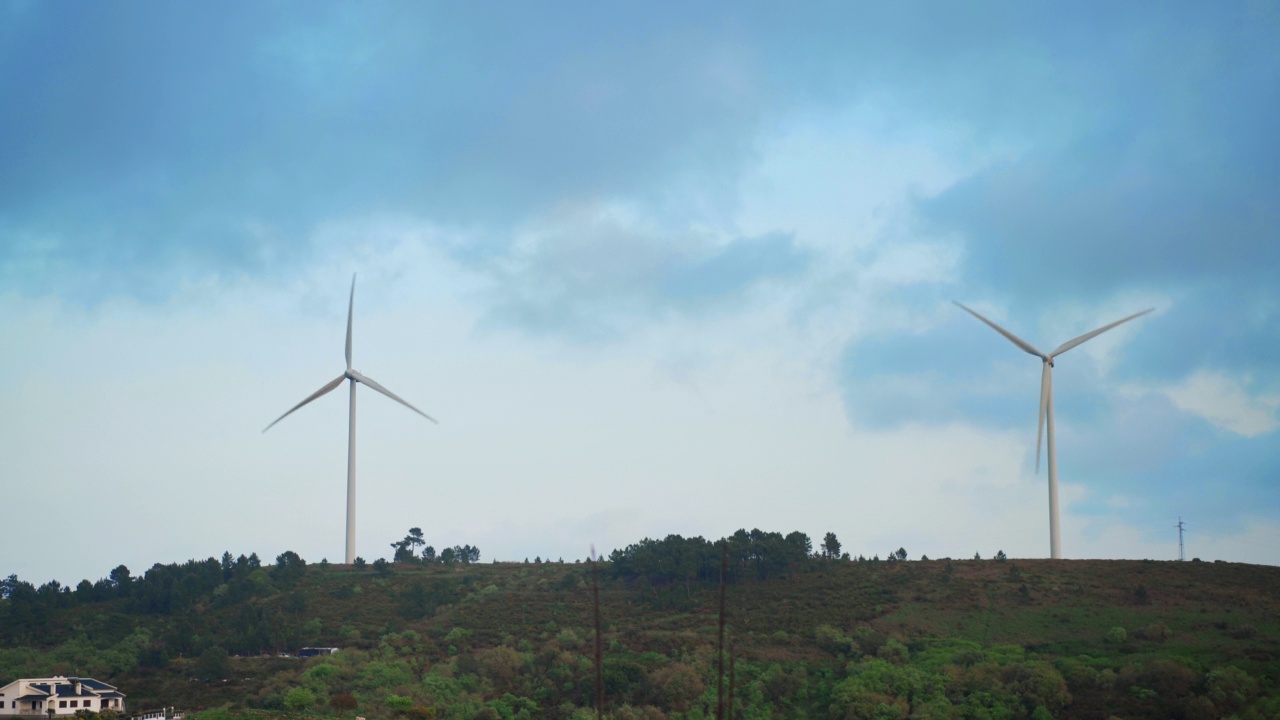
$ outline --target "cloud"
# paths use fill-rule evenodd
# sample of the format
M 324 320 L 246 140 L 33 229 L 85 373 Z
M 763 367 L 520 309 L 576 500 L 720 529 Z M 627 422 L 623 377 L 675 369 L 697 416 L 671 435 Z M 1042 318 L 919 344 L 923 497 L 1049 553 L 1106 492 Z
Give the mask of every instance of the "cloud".
M 810 265 L 810 253 L 796 246 L 791 237 L 779 234 L 751 237 L 724 238 L 697 228 L 655 228 L 650 216 L 629 207 L 595 203 L 566 209 L 520 231 L 512 252 L 480 268 L 495 279 L 492 318 L 535 332 L 560 334 L 581 339 L 611 338 L 635 324 L 657 321 L 675 313 L 702 313 L 728 303 L 739 304 L 752 289 L 770 281 L 797 280 Z
M 997 162 L 916 205 L 922 229 L 944 236 L 958 237 L 966 243 L 966 273 L 972 282 L 1014 295 L 1019 302 L 1046 305 L 1079 296 L 1168 283 L 1230 277 L 1235 282 L 1263 283 L 1267 268 L 1280 263 L 1280 246 L 1271 241 L 1280 231 L 1280 144 L 1263 119 L 1280 111 L 1280 62 L 1268 47 L 1280 21 L 1274 13 L 1242 9 L 1199 24 L 1175 11 L 1144 26 L 1118 25 L 1102 39 L 1100 51 L 1075 60 L 1055 56 L 1055 71 L 1080 74 L 1080 82 L 1061 89 L 1059 98 L 1076 111 L 1070 120 L 1037 135 L 1020 156 Z
M 32 7 L 15 18 L 22 31 L 0 65 L 0 87 L 16 111 L 0 117 L 0 134 L 14 139 L 0 169 L 0 269 L 7 281 L 33 292 L 80 288 L 88 300 L 141 288 L 161 294 L 195 273 L 292 274 L 298 262 L 311 258 L 310 231 L 324 222 L 360 214 L 412 213 L 443 225 L 484 227 L 472 237 L 505 248 L 510 230 L 551 205 L 576 197 L 643 196 L 677 175 L 690 185 L 713 186 L 747 159 L 758 105 L 749 64 L 729 35 L 709 40 L 695 31 L 657 26 L 647 11 L 636 16 L 588 7 L 556 15 L 400 5 L 375 9 L 320 4 L 309 9 L 246 5 L 236 22 L 192 7 L 141 6 L 68 15 L 50 7 Z
M 1280 427 L 1277 412 L 1280 408 L 1280 395 L 1253 396 L 1247 392 L 1243 383 L 1207 370 L 1199 370 L 1176 386 L 1165 389 L 1164 393 L 1181 409 L 1205 419 L 1214 425 L 1245 437 L 1250 438 L 1269 433 Z

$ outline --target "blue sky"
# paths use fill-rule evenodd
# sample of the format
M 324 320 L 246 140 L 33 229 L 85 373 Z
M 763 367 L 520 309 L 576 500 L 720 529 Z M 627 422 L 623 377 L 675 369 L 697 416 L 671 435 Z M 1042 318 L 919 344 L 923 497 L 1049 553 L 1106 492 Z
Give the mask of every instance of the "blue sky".
M 958 298 L 1044 348 L 1149 306 L 1157 311 L 1063 355 L 1054 374 L 1067 557 L 1176 557 L 1176 518 L 1188 521 L 1188 551 L 1201 557 L 1278 564 L 1280 543 L 1280 331 L 1280 146 L 1273 129 L 1280 112 L 1280 11 L 1265 3 L 1131 5 L 1022 3 L 768 6 L 755 4 L 136 4 L 77 6 L 9 1 L 0 13 L 0 284 L 1 454 L 12 537 L 40 538 L 0 548 L 0 570 L 34 580 L 98 578 L 112 567 L 252 551 L 340 558 L 345 486 L 345 401 L 328 396 L 261 436 L 265 424 L 339 372 L 347 283 L 357 271 L 355 366 L 443 421 L 438 428 L 367 392 L 361 395 L 358 552 L 372 560 L 414 525 L 436 545 L 474 543 L 487 558 L 570 557 L 669 532 L 719 537 L 742 526 L 836 534 L 854 554 L 1047 554 L 1046 479 L 1033 471 L 1038 364 L 949 303 Z

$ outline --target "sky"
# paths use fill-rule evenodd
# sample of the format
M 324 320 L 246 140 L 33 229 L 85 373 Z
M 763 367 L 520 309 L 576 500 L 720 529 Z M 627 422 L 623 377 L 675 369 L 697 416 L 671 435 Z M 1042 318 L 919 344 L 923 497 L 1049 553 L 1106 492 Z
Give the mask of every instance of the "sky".
M 1034 467 L 1040 364 L 951 303 L 960 300 L 1043 350 L 1149 306 L 1155 311 L 1058 357 L 1054 378 L 1064 557 L 1177 559 L 1179 517 L 1186 522 L 1186 557 L 1280 565 L 1280 135 L 1280 10 L 1272 3 L 690 3 L 160 3 L 74 5 L 15 1 L 0 4 L 0 485 L 4 498 L 0 575 L 65 582 L 223 554 L 297 552 L 310 562 L 343 558 L 347 408 L 345 391 L 322 397 L 263 434 L 269 422 L 342 371 L 346 308 L 354 274 L 354 367 L 441 421 L 435 426 L 365 387 L 359 390 L 357 553 L 372 562 L 415 526 L 435 548 L 472 543 L 487 560 L 574 559 L 673 533 L 719 538 L 740 528 L 836 535 L 851 555 L 1048 556 L 1047 475 Z

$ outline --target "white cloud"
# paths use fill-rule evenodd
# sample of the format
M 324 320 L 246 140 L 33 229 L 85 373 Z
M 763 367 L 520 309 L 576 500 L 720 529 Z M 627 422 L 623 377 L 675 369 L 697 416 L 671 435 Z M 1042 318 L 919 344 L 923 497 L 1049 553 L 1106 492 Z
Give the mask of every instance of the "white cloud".
M 1274 431 L 1280 424 L 1276 414 L 1280 407 L 1280 395 L 1266 395 L 1250 394 L 1246 388 L 1247 381 L 1236 380 L 1219 373 L 1208 370 L 1199 370 L 1178 384 L 1162 391 L 1182 410 L 1205 419 L 1216 426 L 1246 437 L 1254 437 Z

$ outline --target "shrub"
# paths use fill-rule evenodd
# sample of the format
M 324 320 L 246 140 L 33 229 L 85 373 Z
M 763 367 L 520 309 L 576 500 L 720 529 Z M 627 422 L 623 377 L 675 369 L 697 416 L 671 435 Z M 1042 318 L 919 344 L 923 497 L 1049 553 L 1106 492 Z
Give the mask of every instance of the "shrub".
M 500 687 L 509 683 L 518 675 L 522 660 L 519 653 L 509 647 L 501 646 L 480 651 L 475 654 L 476 663 L 479 674 L 491 680 Z
M 297 687 L 292 689 L 285 695 L 284 702 L 285 707 L 293 711 L 298 711 L 306 709 L 315 703 L 315 696 L 310 689 L 301 687 Z
M 450 704 L 462 694 L 463 689 L 456 679 L 433 673 L 428 673 L 423 679 L 421 684 L 430 699 L 437 704 L 443 705 Z
M 1127 633 L 1125 628 L 1117 626 L 1109 629 L 1104 638 L 1105 642 L 1116 644 L 1120 644 L 1126 642 L 1127 638 Z
M 1246 624 L 1234 627 L 1228 632 L 1229 636 L 1235 639 L 1250 639 L 1256 637 L 1258 633 L 1257 628 L 1252 625 Z
M 681 712 L 687 711 L 691 703 L 703 693 L 705 686 L 697 671 L 692 667 L 682 662 L 674 662 L 657 670 L 650 676 L 651 686 L 657 689 L 665 701 L 675 710 Z
M 353 710 L 358 707 L 358 701 L 353 695 L 347 694 L 334 695 L 330 700 L 330 705 L 336 710 L 340 712 Z
M 1149 593 L 1148 592 L 1144 585 L 1140 584 L 1135 588 L 1134 595 L 1135 603 L 1144 605 L 1150 603 Z
M 897 640 L 890 639 L 881 647 L 876 652 L 877 657 L 895 665 L 900 665 L 907 664 L 909 660 L 909 652 L 906 646 Z
M 452 644 L 468 639 L 472 634 L 470 630 L 458 627 L 454 627 L 450 631 L 444 638 L 445 642 Z
M 315 665 L 308 669 L 302 674 L 304 679 L 310 682 L 319 682 L 323 684 L 339 674 L 339 669 L 334 665 L 328 662 Z
M 388 709 L 398 712 L 406 712 L 410 710 L 414 707 L 412 699 L 408 697 L 392 694 L 386 697 L 384 704 Z
M 1054 667 L 1044 662 L 1032 661 L 1013 666 L 1004 672 L 1007 686 L 1032 709 L 1040 705 L 1046 708 L 1060 709 L 1070 703 L 1072 699 L 1065 679 Z
M 583 641 L 581 637 L 571 628 L 565 628 L 558 633 L 555 639 L 560 646 L 567 649 L 575 649 L 582 645 Z
M 1206 676 L 1205 683 L 1208 689 L 1207 696 L 1218 710 L 1224 713 L 1233 713 L 1248 704 L 1258 692 L 1258 682 L 1244 671 L 1233 666 L 1227 666 L 1212 671 Z
M 362 669 L 356 679 L 356 684 L 358 688 L 369 690 L 392 688 L 413 682 L 413 673 L 407 664 L 401 661 L 394 661 L 390 662 L 371 662 Z
M 1158 642 L 1164 642 L 1170 637 L 1171 633 L 1167 625 L 1160 623 L 1152 623 L 1135 632 L 1136 636 L 1142 639 Z
M 854 642 L 832 625 L 823 624 L 815 627 L 814 637 L 818 646 L 826 651 L 834 653 L 847 653 Z

